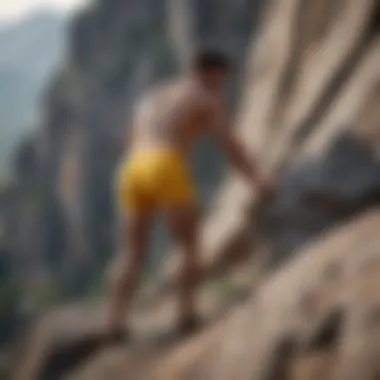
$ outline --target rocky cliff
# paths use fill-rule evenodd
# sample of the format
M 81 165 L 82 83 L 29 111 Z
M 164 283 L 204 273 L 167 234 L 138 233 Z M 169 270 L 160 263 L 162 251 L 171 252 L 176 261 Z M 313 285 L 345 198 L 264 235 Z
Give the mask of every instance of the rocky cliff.
M 259 34 L 252 42 L 248 52 L 243 91 L 237 114 L 238 132 L 262 166 L 279 179 L 274 200 L 268 208 L 257 211 L 255 198 L 233 172 L 228 172 L 216 195 L 213 209 L 205 220 L 203 245 L 205 272 L 216 274 L 215 269 L 225 269 L 224 275 L 230 282 L 230 293 L 215 291 L 215 282 L 207 280 L 200 298 L 203 312 L 213 323 L 188 341 L 155 341 L 156 332 L 171 327 L 175 315 L 172 292 L 163 292 L 163 286 L 156 287 L 154 302 L 148 299 L 135 305 L 132 318 L 138 340 L 129 347 L 94 351 L 95 343 L 83 338 L 90 331 L 96 331 L 102 323 L 102 304 L 74 306 L 46 317 L 32 332 L 16 374 L 18 379 L 104 379 L 111 376 L 116 379 L 267 379 L 375 379 L 378 375 L 378 292 L 379 156 L 379 69 L 380 59 L 379 20 L 380 2 L 373 0 L 277 0 L 266 3 Z M 261 277 L 250 296 L 240 290 L 253 290 L 254 271 L 259 264 Z M 163 284 L 167 284 L 172 267 L 171 262 L 162 274 Z M 233 305 L 228 314 L 223 313 L 224 307 Z M 178 3 L 188 7 L 194 3 L 189 1 Z

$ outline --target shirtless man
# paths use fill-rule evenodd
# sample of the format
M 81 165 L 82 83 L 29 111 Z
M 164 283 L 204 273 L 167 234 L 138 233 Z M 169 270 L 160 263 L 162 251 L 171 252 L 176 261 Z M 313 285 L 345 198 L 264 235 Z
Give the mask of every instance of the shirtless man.
M 258 187 L 265 192 L 269 187 L 269 182 L 260 176 L 243 147 L 232 134 L 228 124 L 223 97 L 223 91 L 229 69 L 228 59 L 218 52 L 206 50 L 197 53 L 192 62 L 190 75 L 177 81 L 164 84 L 148 92 L 137 105 L 131 128 L 131 139 L 129 143 L 128 156 L 119 169 L 117 178 L 119 203 L 126 223 L 123 227 L 124 238 L 123 257 L 125 262 L 117 268 L 119 272 L 114 278 L 111 285 L 108 327 L 112 338 L 125 333 L 123 328 L 126 309 L 129 304 L 140 275 L 148 239 L 152 214 L 158 212 L 164 212 L 171 234 L 183 250 L 182 265 L 178 274 L 178 286 L 180 313 L 179 329 L 183 332 L 190 332 L 197 324 L 197 314 L 194 299 L 195 291 L 200 279 L 198 218 L 195 188 L 188 165 L 187 156 L 200 134 L 211 133 L 220 144 L 232 165 L 246 177 L 250 185 Z

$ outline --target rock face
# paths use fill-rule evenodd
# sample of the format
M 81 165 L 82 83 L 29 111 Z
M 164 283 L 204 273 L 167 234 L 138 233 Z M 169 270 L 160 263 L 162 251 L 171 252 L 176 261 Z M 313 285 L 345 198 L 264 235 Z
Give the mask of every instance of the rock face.
M 290 379 L 375 379 L 378 372 L 378 282 L 379 259 L 377 225 L 379 221 L 379 211 L 376 207 L 372 212 L 363 214 L 354 221 L 331 232 L 320 242 L 298 253 L 296 257 L 265 282 L 252 299 L 219 326 L 197 338 L 198 342 L 189 343 L 161 363 L 161 370 L 156 369 L 152 379 Z M 148 378 L 144 371 L 140 379 Z
M 272 256 L 268 264 L 278 265 L 309 240 L 316 238 L 325 231 L 347 219 L 351 219 L 365 210 L 379 203 L 380 199 L 379 175 L 380 171 L 379 161 L 375 152 L 371 150 L 368 144 L 346 134 L 338 137 L 323 157 L 303 162 L 291 171 L 285 172 L 279 185 L 276 198 L 262 221 L 268 241 L 270 242 Z
M 252 44 L 244 80 L 244 89 L 237 120 L 239 134 L 265 170 L 275 175 L 278 181 L 274 202 L 260 213 L 260 220 L 255 213 L 255 197 L 233 172 L 227 172 L 223 183 L 216 195 L 213 209 L 205 220 L 203 244 L 205 269 L 212 270 L 238 258 L 243 267 L 248 267 L 253 237 L 258 237 L 255 253 L 269 260 L 264 262 L 273 272 L 264 272 L 262 281 L 251 297 L 219 321 L 187 341 L 163 345 L 133 345 L 126 351 L 122 348 L 100 350 L 74 367 L 73 361 L 60 367 L 60 378 L 84 380 L 111 378 L 224 380 L 319 379 L 375 379 L 379 373 L 378 311 L 379 259 L 378 226 L 380 222 L 379 199 L 379 175 L 380 78 L 379 1 L 371 0 L 279 0 L 267 2 L 259 35 Z M 134 312 L 142 330 L 146 327 L 143 319 L 154 310 L 156 319 L 171 320 L 162 310 L 171 310 L 173 301 L 158 286 L 157 310 L 137 305 Z M 21 368 L 49 368 L 50 359 L 42 354 L 37 362 L 26 353 L 22 361 L 33 366 Z M 38 374 L 26 370 L 17 377 L 21 379 L 42 378 Z M 55 345 L 42 340 L 40 353 Z M 178 6 L 189 6 L 193 2 L 177 2 Z M 209 25 L 205 10 L 204 29 Z M 166 281 L 168 272 L 164 271 L 162 278 Z M 93 313 L 98 319 L 102 313 L 98 311 Z M 60 345 L 54 352 L 62 353 Z M 87 321 L 76 316 L 73 320 Z

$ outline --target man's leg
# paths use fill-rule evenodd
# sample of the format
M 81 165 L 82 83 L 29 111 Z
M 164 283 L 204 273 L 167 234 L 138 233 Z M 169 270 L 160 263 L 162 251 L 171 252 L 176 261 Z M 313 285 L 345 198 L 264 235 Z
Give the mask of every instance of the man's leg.
M 111 335 L 123 331 L 125 323 L 125 315 L 136 287 L 140 278 L 148 237 L 151 218 L 149 212 L 133 212 L 122 219 L 121 238 L 122 260 L 118 264 L 112 279 L 110 289 L 110 296 L 108 323 L 108 328 Z
M 168 223 L 170 231 L 174 238 L 180 246 L 183 255 L 178 275 L 178 285 L 181 319 L 181 326 L 184 330 L 188 329 L 192 329 L 194 323 L 197 319 L 196 302 L 196 292 L 201 276 L 201 268 L 199 260 L 200 259 L 198 243 L 198 215 L 197 208 L 194 204 L 191 203 L 173 208 L 168 212 Z

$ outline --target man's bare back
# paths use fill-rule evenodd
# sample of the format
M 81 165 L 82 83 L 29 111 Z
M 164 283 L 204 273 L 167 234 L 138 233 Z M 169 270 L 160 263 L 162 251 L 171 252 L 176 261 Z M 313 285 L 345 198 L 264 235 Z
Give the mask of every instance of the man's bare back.
M 217 96 L 207 91 L 200 86 L 193 82 L 188 80 L 179 80 L 160 85 L 148 92 L 140 101 L 137 105 L 132 126 L 132 134 L 133 138 L 132 145 L 132 149 L 138 149 L 144 147 L 159 147 L 161 146 L 179 149 L 184 152 L 188 152 L 192 147 L 197 138 L 204 130 L 212 110 L 213 105 L 217 100 Z

